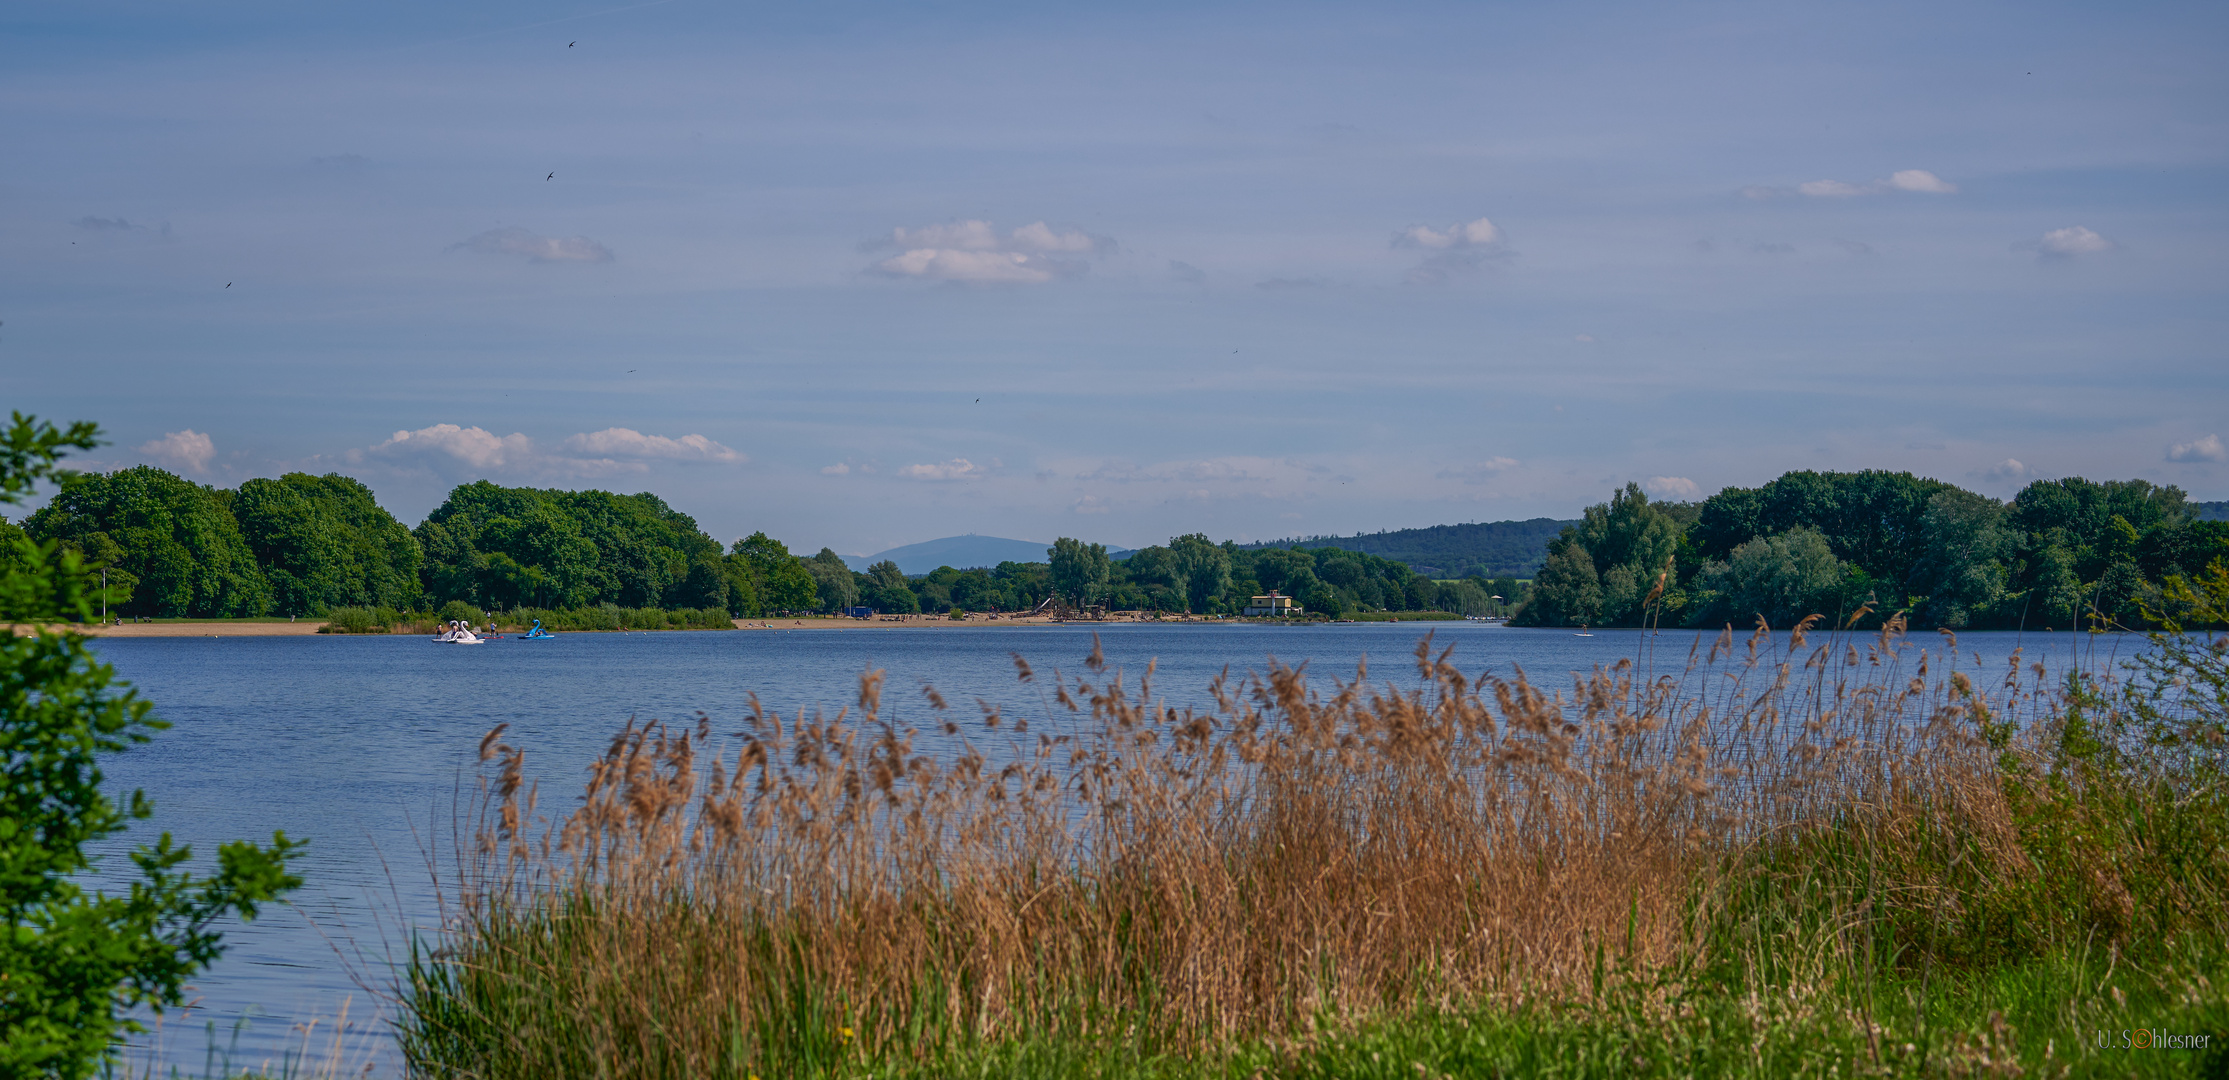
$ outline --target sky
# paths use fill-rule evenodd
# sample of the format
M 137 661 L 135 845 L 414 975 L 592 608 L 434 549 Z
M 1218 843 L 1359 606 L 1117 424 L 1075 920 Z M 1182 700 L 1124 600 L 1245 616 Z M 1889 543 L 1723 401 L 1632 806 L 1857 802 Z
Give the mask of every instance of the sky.
M 218 487 L 296 470 L 357 476 L 408 524 L 465 481 L 656 493 L 724 541 L 761 529 L 799 550 L 861 554 L 959 532 L 1140 546 L 1192 531 L 1240 541 L 1578 513 L 1627 483 L 1679 500 L 1801 469 L 1905 469 L 2006 498 L 2037 477 L 2142 478 L 2229 499 L 2229 8 L 2218 4 L 1595 3 L 1506 5 L 444 3 L 254 3 L 9 5 L 0 23 L 0 402 L 47 418 L 97 420 L 110 440 L 83 467 L 154 464 Z

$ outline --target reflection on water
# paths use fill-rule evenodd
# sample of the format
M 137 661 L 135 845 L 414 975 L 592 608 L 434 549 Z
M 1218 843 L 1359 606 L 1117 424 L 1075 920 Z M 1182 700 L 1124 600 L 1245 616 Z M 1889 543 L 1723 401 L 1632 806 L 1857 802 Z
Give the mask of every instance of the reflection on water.
M 528 750 L 528 772 L 543 782 L 544 809 L 562 809 L 587 765 L 628 718 L 712 717 L 715 732 L 747 711 L 751 694 L 780 711 L 849 705 L 860 671 L 885 668 L 884 718 L 920 724 L 924 752 L 954 745 L 934 732 L 919 686 L 931 682 L 958 708 L 980 698 L 1050 735 L 1063 732 L 1036 687 L 1016 683 L 1011 652 L 1041 671 L 1081 671 L 1093 626 L 568 635 L 546 642 L 496 641 L 477 648 L 437 647 L 418 637 L 148 638 L 99 640 L 97 648 L 175 726 L 107 768 L 113 789 L 144 788 L 157 804 L 156 823 L 209 857 L 221 841 L 285 832 L 313 841 L 299 868 L 308 883 L 293 901 L 227 933 L 228 954 L 196 984 L 200 1007 L 135 1047 L 135 1060 L 200 1069 L 213 1040 L 241 1065 L 303 1048 L 299 1025 L 317 1021 L 312 1054 L 322 1060 L 343 1007 L 359 1025 L 388 984 L 412 926 L 432 926 L 437 917 L 427 840 L 450 835 L 448 809 L 472 769 L 479 736 L 500 722 L 513 726 L 505 739 Z M 1314 678 L 1349 678 L 1366 655 L 1372 681 L 1411 685 L 1414 642 L 1429 629 L 1465 672 L 1512 676 L 1517 665 L 1544 688 L 1568 687 L 1568 673 L 1629 657 L 1671 674 L 1685 666 L 1694 633 L 1597 630 L 1590 636 L 1469 623 L 1287 627 L 1125 624 L 1099 626 L 1109 663 L 1124 669 L 1128 686 L 1155 660 L 1154 694 L 1177 707 L 1209 704 L 1207 686 L 1217 674 L 1306 661 Z M 1961 636 L 1961 662 L 1999 667 L 2014 647 L 2057 668 L 2080 648 L 2102 662 L 2141 643 L 2135 638 L 2002 633 Z M 1943 645 L 1930 633 L 1910 643 L 1939 655 Z M 396 1073 L 391 1053 L 373 1039 L 384 1073 Z

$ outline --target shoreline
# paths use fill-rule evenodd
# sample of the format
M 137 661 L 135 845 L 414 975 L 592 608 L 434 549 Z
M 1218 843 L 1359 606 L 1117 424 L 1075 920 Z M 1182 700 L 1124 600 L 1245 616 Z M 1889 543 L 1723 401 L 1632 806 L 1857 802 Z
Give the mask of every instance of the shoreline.
M 940 616 L 879 616 L 863 620 L 843 617 L 732 619 L 732 629 L 753 631 L 810 630 L 978 629 L 1021 626 L 1094 625 L 1121 623 L 1148 623 L 1214 625 L 1248 625 L 1248 620 L 1189 617 L 1161 619 L 1060 620 L 1048 617 L 1004 616 L 994 619 L 980 616 L 957 621 Z M 50 628 L 68 630 L 87 637 L 245 637 L 298 636 L 364 637 L 421 636 L 412 634 L 323 634 L 325 620 L 212 619 L 113 624 L 56 624 Z M 717 632 L 718 628 L 603 631 L 561 631 L 557 633 L 658 633 Z M 34 633 L 37 628 L 26 623 L 13 627 L 18 637 Z

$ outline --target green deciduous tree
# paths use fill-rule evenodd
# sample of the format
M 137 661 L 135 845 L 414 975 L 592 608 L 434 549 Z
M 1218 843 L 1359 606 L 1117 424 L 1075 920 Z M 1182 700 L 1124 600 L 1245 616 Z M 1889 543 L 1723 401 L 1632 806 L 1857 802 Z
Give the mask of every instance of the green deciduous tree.
M 1594 564 L 1587 550 L 1568 534 L 1551 543 L 1549 554 L 1524 603 L 1511 620 L 1518 625 L 1537 626 L 1558 626 L 1599 623 L 1602 604 L 1602 590 Z
M 1697 625 L 1712 626 L 1729 623 L 1745 626 L 1761 615 L 1771 626 L 1785 628 L 1813 613 L 1836 619 L 1840 616 L 1843 569 L 1824 537 L 1814 529 L 1798 528 L 1774 536 L 1757 538 L 1735 547 L 1727 561 L 1707 564 L 1696 580 L 1697 614 L 1689 620 Z
M 235 617 L 265 614 L 272 600 L 268 581 L 243 538 L 228 505 L 229 495 L 158 469 L 142 466 L 110 473 L 58 473 L 59 488 L 47 506 L 27 518 L 23 529 L 35 539 L 60 541 L 132 576 L 132 590 L 115 608 L 123 614 L 175 617 Z
M 73 634 L 43 631 L 0 641 L 0 841 L 0 1050 L 0 1076 L 93 1076 L 131 1026 L 119 1013 L 139 1005 L 160 1009 L 183 1004 L 186 980 L 223 952 L 217 924 L 232 915 L 252 919 L 260 906 L 301 884 L 286 866 L 302 845 L 277 833 L 268 848 L 237 841 L 220 847 L 215 875 L 200 879 L 180 869 L 191 856 L 167 834 L 129 854 L 139 876 L 125 896 L 86 891 L 77 879 L 94 867 L 87 850 L 152 815 L 152 804 L 137 790 L 120 806 L 102 790 L 101 758 L 144 742 L 166 725 Z M 0 577 L 0 613 L 12 627 L 88 618 L 98 585 L 76 551 L 52 539 L 42 544 L 18 534 Z M 16 413 L 0 453 L 0 499 L 14 504 L 40 480 L 54 478 L 64 450 L 96 446 L 96 430 L 86 423 L 61 431 Z
M 2018 537 L 2004 526 L 2004 509 L 1993 499 L 1951 487 L 1932 496 L 1923 519 L 1920 547 L 1908 584 L 1910 596 L 1925 598 L 1920 614 L 1925 624 L 1960 629 L 1977 619 L 1993 614 L 2003 601 L 2007 576 L 2004 560 L 2014 552 Z
M 1086 605 L 1100 601 L 1107 596 L 1111 569 L 1111 562 L 1104 544 L 1088 543 L 1061 536 L 1048 550 L 1048 560 L 1054 589 L 1061 595 L 1069 598 L 1079 605 Z
M 854 574 L 832 549 L 825 547 L 805 563 L 806 568 L 815 580 L 817 600 L 820 610 L 839 611 L 857 605 L 859 593 Z
M 410 608 L 423 593 L 419 574 L 423 557 L 416 537 L 376 502 L 373 492 L 357 480 L 336 474 L 289 473 L 276 479 L 260 478 L 244 481 L 231 502 L 232 510 L 246 545 L 270 582 L 274 613 L 319 615 L 332 606 Z
M 1175 567 L 1185 578 L 1185 596 L 1190 612 L 1204 613 L 1214 610 L 1216 603 L 1231 583 L 1232 554 L 1223 547 L 1216 545 L 1203 534 L 1189 534 L 1171 539 L 1169 548 Z
M 743 612 L 747 615 L 787 611 L 807 611 L 818 607 L 819 584 L 803 561 L 790 553 L 785 546 L 762 531 L 734 542 L 729 555 L 731 561 L 740 561 L 750 569 L 758 610 Z

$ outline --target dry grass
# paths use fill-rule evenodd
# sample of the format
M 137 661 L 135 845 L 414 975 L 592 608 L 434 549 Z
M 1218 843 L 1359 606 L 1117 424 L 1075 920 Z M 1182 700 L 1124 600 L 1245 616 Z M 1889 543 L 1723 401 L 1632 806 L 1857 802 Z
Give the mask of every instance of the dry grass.
M 2037 804 L 2063 820 L 2083 781 L 2063 758 L 2067 692 L 2042 665 L 1962 666 L 1954 637 L 1919 646 L 1894 621 L 1878 635 L 1727 634 L 1655 669 L 1647 656 L 1595 671 L 1555 694 L 1525 679 L 1466 678 L 1427 637 L 1396 680 L 1361 672 L 1322 691 L 1289 666 L 1214 684 L 1211 710 L 1171 710 L 1153 696 L 1151 666 L 1133 681 L 1092 654 L 1079 675 L 1016 673 L 1045 692 L 1048 717 L 965 716 L 925 687 L 948 735 L 975 732 L 957 753 L 927 753 L 882 715 L 882 674 L 863 676 L 856 705 L 834 715 L 753 711 L 738 742 L 722 747 L 709 726 L 632 725 L 613 739 L 576 810 L 544 822 L 519 750 L 488 733 L 485 813 L 462 854 L 451 944 L 415 967 L 403 1042 L 418 1070 L 432 1075 L 785 1075 L 874 1062 L 933 1062 L 972 1048 L 1051 1038 L 1190 1056 L 1235 1038 L 1302 1041 L 1400 1010 L 1587 1003 L 1617 980 L 1664 1011 L 1701 981 L 1772 987 L 1800 1012 L 1804 988 L 1960 963 L 1977 928 L 2040 895 L 2109 939 L 2135 926 L 2126 851 L 2087 860 L 2080 886 L 2045 889 L 2031 840 Z M 2218 932 L 2220 894 L 2183 898 Z

